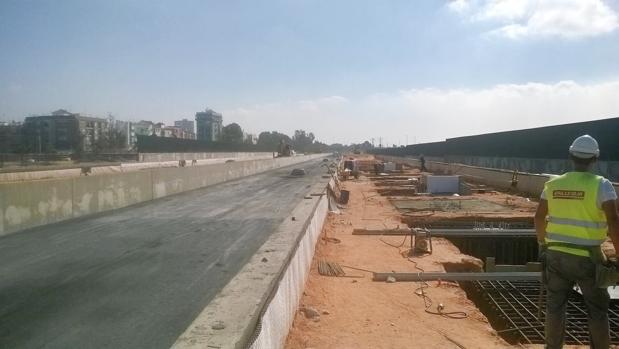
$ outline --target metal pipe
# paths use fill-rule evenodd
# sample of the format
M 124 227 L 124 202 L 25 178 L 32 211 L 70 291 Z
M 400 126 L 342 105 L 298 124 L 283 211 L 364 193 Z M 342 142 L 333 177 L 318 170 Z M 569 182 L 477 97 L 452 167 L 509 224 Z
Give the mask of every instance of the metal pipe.
M 512 237 L 517 236 L 522 237 L 535 236 L 536 234 L 534 229 L 427 229 L 433 237 Z M 411 235 L 411 229 L 396 228 L 398 229 L 383 230 L 355 229 L 352 234 L 355 235 L 396 235 L 400 236 L 405 235 Z
M 513 281 L 518 280 L 541 281 L 541 272 L 476 272 L 454 273 L 428 272 L 422 273 L 402 273 L 389 272 L 385 273 L 373 273 L 373 281 L 386 281 L 388 277 L 392 277 L 396 279 L 396 281 L 407 281 L 411 282 L 418 281 L 433 281 L 437 280 L 456 281 L 470 281 L 493 280 L 508 280 Z
M 400 235 L 398 236 L 405 235 L 411 235 L 411 229 L 403 228 L 398 228 L 396 229 L 392 229 L 388 230 L 382 229 L 383 230 L 358 229 L 354 229 L 352 234 L 355 235 Z
M 535 229 L 482 229 L 478 230 L 474 229 L 469 229 L 468 231 L 465 229 L 430 229 L 434 237 L 532 237 L 536 236 Z

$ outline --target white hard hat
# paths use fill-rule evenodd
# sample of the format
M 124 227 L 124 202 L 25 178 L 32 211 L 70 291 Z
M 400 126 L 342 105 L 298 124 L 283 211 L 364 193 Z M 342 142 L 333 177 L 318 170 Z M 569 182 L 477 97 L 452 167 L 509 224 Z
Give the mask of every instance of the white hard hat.
M 576 157 L 586 159 L 594 157 L 599 157 L 599 147 L 597 142 L 594 138 L 589 135 L 584 135 L 575 139 L 569 149 L 570 154 Z

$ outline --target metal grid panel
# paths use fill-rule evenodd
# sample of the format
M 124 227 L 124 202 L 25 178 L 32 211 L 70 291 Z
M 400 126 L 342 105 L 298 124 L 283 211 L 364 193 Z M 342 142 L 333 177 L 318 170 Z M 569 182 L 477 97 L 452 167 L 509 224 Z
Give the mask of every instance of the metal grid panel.
M 518 342 L 533 344 L 544 344 L 545 295 L 542 300 L 542 319 L 537 318 L 540 287 L 539 281 L 493 281 L 478 281 L 470 282 L 467 289 L 474 292 L 471 296 L 477 302 L 480 309 L 488 318 L 493 326 L 501 336 L 509 342 L 514 343 Z M 570 296 L 567 308 L 566 333 L 565 338 L 566 344 L 576 344 L 585 345 L 589 344 L 589 339 L 587 319 L 587 311 L 582 296 L 574 291 Z M 609 312 L 611 344 L 619 344 L 619 302 L 612 300 Z

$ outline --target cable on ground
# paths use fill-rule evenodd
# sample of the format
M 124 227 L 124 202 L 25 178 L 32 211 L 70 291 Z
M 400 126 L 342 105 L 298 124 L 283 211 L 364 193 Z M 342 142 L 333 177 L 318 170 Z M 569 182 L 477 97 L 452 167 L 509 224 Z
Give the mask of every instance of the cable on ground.
M 468 317 L 468 315 L 466 312 L 462 311 L 444 312 L 444 305 L 440 302 L 436 307 L 436 311 L 429 310 L 433 304 L 432 299 L 426 294 L 424 290 L 430 287 L 428 283 L 420 278 L 418 282 L 422 284 L 414 290 L 414 293 L 422 298 L 424 302 L 424 311 L 429 314 L 441 316 L 446 318 L 455 319 L 464 319 Z M 419 267 L 416 261 L 409 257 L 406 259 L 414 264 L 414 268 L 418 270 L 422 273 L 425 272 L 421 267 Z
M 403 240 L 399 245 L 395 245 L 388 242 L 382 239 L 382 237 L 378 239 L 382 242 L 387 245 L 398 249 L 399 250 L 404 244 L 408 238 L 410 236 L 406 235 Z
M 424 300 L 424 311 L 429 314 L 436 315 L 452 319 L 464 319 L 468 317 L 467 312 L 462 311 L 444 312 L 444 305 L 441 303 L 437 304 L 436 311 L 429 310 L 433 303 L 432 299 L 426 294 L 424 290 L 429 287 L 428 283 L 420 279 L 419 282 L 422 285 L 415 289 L 414 293 L 419 296 Z M 378 240 L 391 247 L 398 249 L 399 254 L 414 264 L 414 268 L 422 273 L 426 272 L 422 268 L 418 266 L 416 261 L 409 257 L 410 253 L 410 250 L 406 250 L 404 254 L 402 249 L 408 238 L 413 238 L 407 234 L 400 244 L 396 245 L 386 241 L 382 237 Z M 419 258 L 427 256 L 430 254 L 423 256 L 419 256 Z M 368 270 L 362 270 L 369 272 Z

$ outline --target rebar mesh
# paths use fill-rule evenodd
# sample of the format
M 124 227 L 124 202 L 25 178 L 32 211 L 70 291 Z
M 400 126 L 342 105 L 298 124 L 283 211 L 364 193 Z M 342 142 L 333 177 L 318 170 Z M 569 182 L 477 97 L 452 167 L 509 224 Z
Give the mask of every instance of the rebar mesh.
M 538 303 L 540 288 L 540 283 L 536 281 L 495 281 L 481 281 L 467 282 L 464 287 L 480 309 L 484 313 L 498 333 L 506 340 L 511 343 L 543 344 L 545 339 L 544 334 L 545 304 L 545 294 L 542 298 L 542 307 L 541 318 L 538 318 Z M 567 308 L 566 328 L 565 339 L 566 344 L 572 344 L 589 345 L 589 336 L 587 318 L 587 310 L 582 296 L 574 290 L 570 295 Z M 619 301 L 611 300 L 609 315 L 611 344 L 619 344 Z

